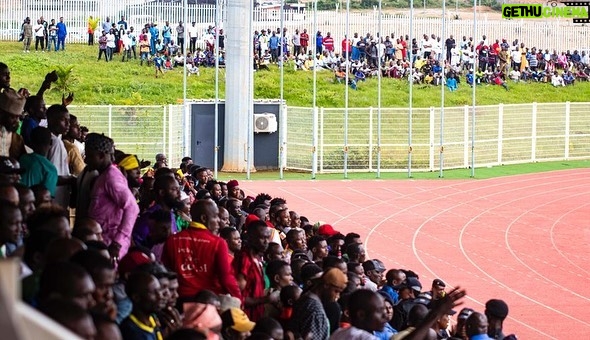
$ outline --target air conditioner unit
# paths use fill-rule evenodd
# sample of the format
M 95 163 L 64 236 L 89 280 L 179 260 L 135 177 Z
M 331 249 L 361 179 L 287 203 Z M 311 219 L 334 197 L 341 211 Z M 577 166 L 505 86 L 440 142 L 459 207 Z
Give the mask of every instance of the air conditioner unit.
M 277 122 L 276 115 L 269 113 L 262 113 L 258 114 L 254 114 L 254 133 L 273 133 L 277 131 L 278 126 Z

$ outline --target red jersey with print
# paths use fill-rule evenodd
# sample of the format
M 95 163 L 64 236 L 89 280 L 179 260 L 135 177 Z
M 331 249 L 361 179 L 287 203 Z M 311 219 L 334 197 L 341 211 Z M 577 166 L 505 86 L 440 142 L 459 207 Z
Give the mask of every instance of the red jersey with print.
M 331 52 L 334 51 L 334 39 L 330 36 L 323 38 L 323 43 L 326 49 L 327 50 Z
M 230 264 L 227 243 L 221 238 L 213 234 L 201 224 L 202 228 L 194 227 L 194 221 L 189 228 L 169 237 L 165 244 L 162 256 L 162 263 L 169 269 L 177 273 L 179 285 L 178 292 L 181 298 L 193 297 L 199 292 L 204 289 L 210 290 L 217 294 L 229 294 L 240 299 L 241 296 L 236 279 L 232 273 Z

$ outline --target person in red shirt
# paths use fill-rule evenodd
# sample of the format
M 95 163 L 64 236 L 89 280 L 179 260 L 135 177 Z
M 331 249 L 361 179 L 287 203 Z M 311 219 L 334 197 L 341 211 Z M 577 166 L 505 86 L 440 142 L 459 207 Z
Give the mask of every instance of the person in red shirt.
M 345 36 L 341 43 L 342 53 L 343 58 L 348 59 L 351 54 L 352 50 L 352 45 L 351 40 L 346 37 L 348 36 Z
M 334 40 L 329 31 L 326 36 L 325 38 L 324 36 L 323 42 L 324 48 L 331 53 L 335 52 L 334 51 Z
M 169 237 L 165 244 L 162 256 L 162 262 L 168 269 L 177 273 L 179 285 L 178 291 L 180 302 L 186 301 L 192 298 L 203 289 L 211 290 L 217 294 L 228 294 L 241 299 L 241 294 L 236 279 L 232 274 L 232 270 L 228 258 L 228 245 L 221 237 L 217 236 L 220 221 L 217 207 L 212 200 L 198 200 L 191 208 L 191 221 L 189 228 Z
M 309 41 L 309 36 L 307 32 L 307 28 L 302 31 L 304 32 L 300 34 L 300 41 L 301 49 L 303 54 L 307 54 L 307 52 Z
M 247 232 L 248 243 L 234 258 L 233 266 L 243 298 L 244 311 L 252 321 L 256 322 L 264 316 L 264 303 L 274 303 L 279 301 L 271 301 L 271 295 L 266 295 L 263 268 L 263 256 L 269 245 L 270 231 L 267 225 L 264 221 L 258 220 L 249 224 Z

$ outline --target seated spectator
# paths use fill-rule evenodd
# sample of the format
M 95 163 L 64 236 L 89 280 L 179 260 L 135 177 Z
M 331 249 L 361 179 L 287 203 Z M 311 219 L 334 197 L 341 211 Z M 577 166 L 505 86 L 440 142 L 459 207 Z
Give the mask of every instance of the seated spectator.
M 383 297 L 375 292 L 361 289 L 354 292 L 350 295 L 348 302 L 348 314 L 350 319 L 351 327 L 344 329 L 340 329 L 333 334 L 329 339 L 375 339 L 374 332 L 381 332 L 387 323 L 387 314 L 384 313 L 385 307 Z
M 493 79 L 494 84 L 501 86 L 507 91 L 509 90 L 508 86 L 505 81 L 501 78 L 501 77 L 499 73 L 495 75 Z
M 551 84 L 555 87 L 561 86 L 565 86 L 565 84 L 564 80 L 561 76 L 556 70 L 551 78 Z
M 161 303 L 162 295 L 160 283 L 153 275 L 143 271 L 137 271 L 132 273 L 127 280 L 125 291 L 133 303 L 133 308 L 131 314 L 120 324 L 121 333 L 124 339 L 162 339 L 162 334 L 159 328 L 159 322 L 154 314 L 163 308 Z
M 97 334 L 97 330 L 90 314 L 80 306 L 69 300 L 60 298 L 52 298 L 45 303 L 40 310 L 43 313 L 83 339 L 94 339 Z
M 575 81 L 575 77 L 573 75 L 571 71 L 566 71 L 563 76 L 564 84 L 567 85 L 574 85 Z
M 223 339 L 230 340 L 238 340 L 247 338 L 256 325 L 256 323 L 252 322 L 244 312 L 238 308 L 231 308 L 221 314 L 222 324 L 222 332 Z
M 455 78 L 451 77 L 448 77 L 446 81 L 446 85 L 449 89 L 452 92 L 456 91 L 458 87 L 457 86 L 457 81 Z

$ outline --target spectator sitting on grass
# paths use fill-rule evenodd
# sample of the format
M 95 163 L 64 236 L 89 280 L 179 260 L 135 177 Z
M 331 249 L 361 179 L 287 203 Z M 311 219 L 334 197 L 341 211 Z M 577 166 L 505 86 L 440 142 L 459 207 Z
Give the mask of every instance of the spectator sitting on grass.
M 551 78 L 551 82 L 554 87 L 563 86 L 565 86 L 565 84 L 564 80 L 559 74 L 556 70 Z
M 450 91 L 453 92 L 457 90 L 458 88 L 457 84 L 457 80 L 453 77 L 448 77 L 446 81 L 446 84 Z

